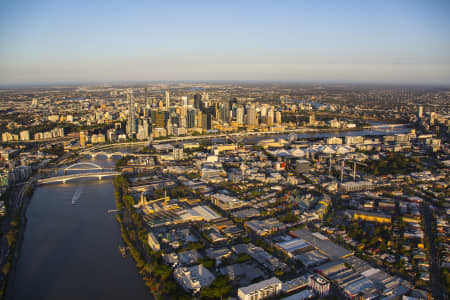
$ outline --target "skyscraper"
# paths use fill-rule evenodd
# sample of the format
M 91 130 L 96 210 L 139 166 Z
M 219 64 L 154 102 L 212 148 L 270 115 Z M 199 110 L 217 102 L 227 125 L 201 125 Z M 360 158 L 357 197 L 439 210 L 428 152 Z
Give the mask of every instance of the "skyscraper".
M 423 106 L 419 106 L 418 111 L 418 118 L 421 119 L 423 118 Z
M 202 98 L 201 94 L 195 94 L 194 97 L 194 108 L 198 109 L 202 109 Z
M 274 122 L 275 116 L 273 115 L 275 115 L 273 107 L 271 107 L 267 112 L 267 116 L 266 121 L 267 119 L 267 124 L 268 126 L 272 126 Z
M 202 117 L 202 129 L 205 130 L 210 130 L 211 128 L 211 115 L 207 114 L 203 114 Z
M 236 120 L 239 125 L 243 125 L 244 123 L 244 107 L 240 106 L 239 106 L 236 111 Z
M 135 112 L 134 97 L 133 92 L 130 88 L 127 95 L 129 103 L 129 111 L 127 129 L 127 134 L 130 136 L 128 137 L 132 137 L 137 133 L 136 126 Z
M 250 107 L 248 109 L 248 125 L 253 126 L 259 125 L 257 123 L 257 114 L 256 109 L 254 105 L 250 105 Z
M 276 122 L 277 124 L 281 124 L 282 122 L 282 115 L 280 111 L 277 111 L 275 114 L 276 118 Z
M 188 110 L 187 115 L 187 122 L 186 127 L 189 128 L 194 128 L 196 125 L 196 111 L 194 110 Z
M 188 100 L 187 96 L 183 96 L 181 97 L 182 101 L 182 104 L 185 109 L 187 109 L 188 104 Z
M 80 146 L 81 148 L 85 148 L 87 136 L 87 132 L 83 131 L 80 131 L 79 135 L 80 141 Z
M 144 104 L 147 105 L 147 87 L 145 87 L 144 90 Z
M 170 96 L 169 91 L 165 91 L 165 100 L 166 108 L 170 107 Z

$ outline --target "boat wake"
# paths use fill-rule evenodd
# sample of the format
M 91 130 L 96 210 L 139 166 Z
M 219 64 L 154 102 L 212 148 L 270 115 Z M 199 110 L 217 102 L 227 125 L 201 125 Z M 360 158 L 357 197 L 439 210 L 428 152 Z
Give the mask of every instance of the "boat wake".
M 81 187 L 77 189 L 74 194 L 72 198 L 72 205 L 75 205 L 80 197 L 82 193 L 82 191 Z

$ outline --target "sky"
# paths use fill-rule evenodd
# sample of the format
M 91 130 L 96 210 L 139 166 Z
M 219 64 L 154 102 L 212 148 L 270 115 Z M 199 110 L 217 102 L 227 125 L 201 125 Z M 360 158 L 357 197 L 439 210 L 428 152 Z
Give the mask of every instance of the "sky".
M 175 80 L 253 80 L 315 82 L 341 82 L 435 84 L 450 85 L 450 0 L 328 1 L 274 1 L 168 1 L 116 1 L 0 0 L 0 85 L 17 84 Z

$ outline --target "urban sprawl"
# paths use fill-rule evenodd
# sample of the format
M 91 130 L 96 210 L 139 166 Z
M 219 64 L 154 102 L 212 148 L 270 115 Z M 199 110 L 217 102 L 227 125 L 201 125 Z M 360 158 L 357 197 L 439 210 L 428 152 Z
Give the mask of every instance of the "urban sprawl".
M 74 180 L 84 177 L 114 176 L 116 218 L 120 225 L 123 243 L 119 251 L 134 258 L 138 271 L 156 299 L 319 299 L 447 299 L 450 279 L 449 225 L 450 201 L 449 179 L 450 161 L 450 90 L 430 87 L 413 87 L 263 83 L 174 83 L 7 89 L 0 90 L 0 206 L 1 224 L 0 275 L 3 293 L 8 274 L 12 268 L 27 202 L 37 185 Z M 115 159 L 115 168 L 104 170 L 96 163 L 110 159 Z

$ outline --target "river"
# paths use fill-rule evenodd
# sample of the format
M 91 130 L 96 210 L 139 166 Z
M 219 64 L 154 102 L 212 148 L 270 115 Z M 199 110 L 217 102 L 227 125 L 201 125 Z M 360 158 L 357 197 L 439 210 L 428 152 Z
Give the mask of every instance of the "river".
M 119 226 L 113 214 L 106 211 L 115 207 L 112 179 L 96 180 L 86 180 L 70 181 L 65 184 L 51 184 L 38 187 L 35 191 L 27 211 L 27 222 L 21 251 L 14 278 L 10 278 L 7 299 L 13 300 L 34 299 L 152 299 L 148 289 L 139 275 L 134 262 L 129 254 L 124 260 L 117 247 L 122 243 Z M 103 166 L 109 161 L 102 161 Z M 75 199 L 75 205 L 71 204 Z

